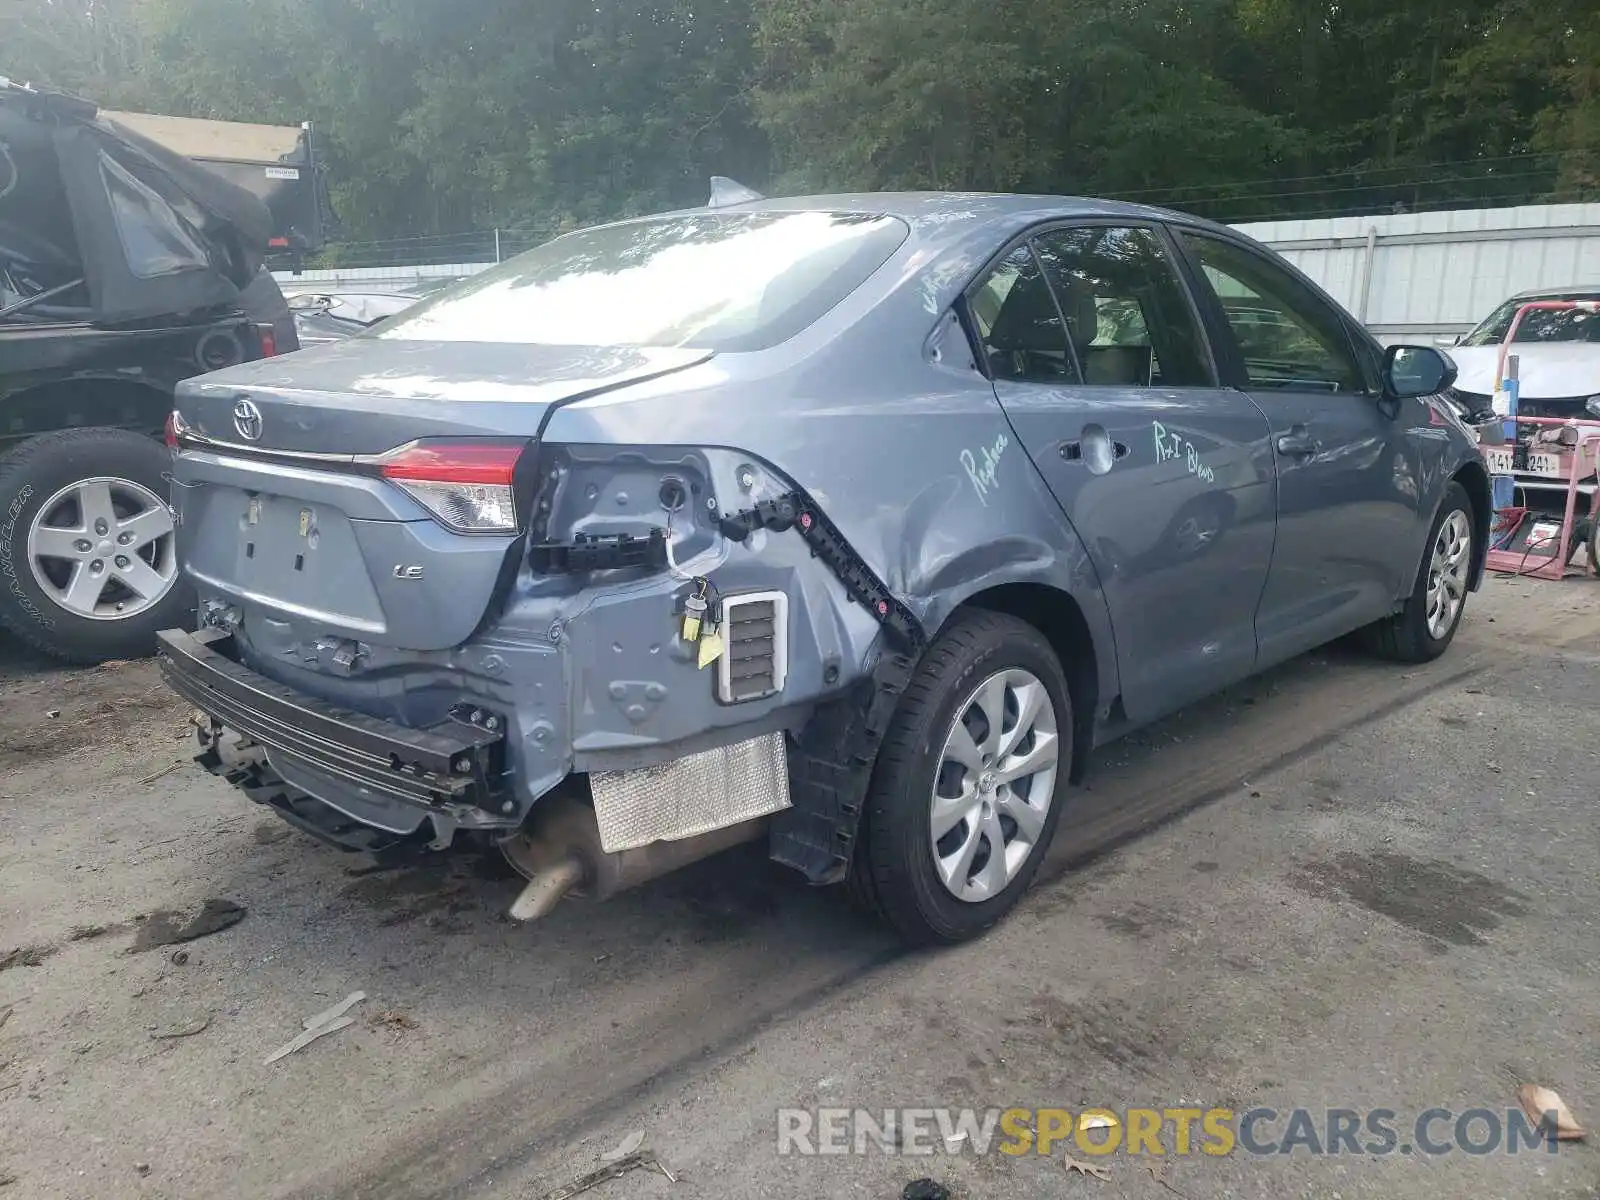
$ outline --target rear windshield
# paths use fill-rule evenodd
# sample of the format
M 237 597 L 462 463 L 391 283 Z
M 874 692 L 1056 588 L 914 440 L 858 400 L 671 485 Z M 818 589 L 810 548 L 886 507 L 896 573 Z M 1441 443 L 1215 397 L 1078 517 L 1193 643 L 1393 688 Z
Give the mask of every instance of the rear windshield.
M 726 351 L 755 350 L 778 344 L 812 324 L 880 268 L 909 235 L 901 220 L 880 214 L 814 212 L 683 214 L 569 233 L 429 298 L 370 331 L 370 336 L 396 339 L 599 346 L 691 347 Z
M 1527 311 L 1517 330 L 1516 343 L 1546 343 L 1553 342 L 1600 343 L 1600 314 L 1575 309 L 1559 310 L 1535 310 Z M 1483 346 L 1499 344 L 1503 342 L 1520 307 L 1529 301 L 1512 299 L 1501 306 L 1461 341 L 1463 346 Z M 1569 297 L 1545 297 L 1540 299 L 1600 300 L 1593 292 Z

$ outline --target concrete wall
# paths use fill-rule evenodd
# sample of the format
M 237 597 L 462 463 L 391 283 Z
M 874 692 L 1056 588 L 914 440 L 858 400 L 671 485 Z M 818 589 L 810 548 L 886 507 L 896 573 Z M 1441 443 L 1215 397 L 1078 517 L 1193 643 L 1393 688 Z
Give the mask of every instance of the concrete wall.
M 1236 228 L 1274 247 L 1364 321 L 1383 342 L 1420 341 L 1468 330 L 1511 294 L 1529 289 L 1600 284 L 1600 204 L 1567 204 L 1244 224 Z M 286 291 L 313 290 L 318 287 L 393 286 L 425 280 L 471 275 L 493 264 L 480 262 L 439 266 L 357 268 L 278 275 Z

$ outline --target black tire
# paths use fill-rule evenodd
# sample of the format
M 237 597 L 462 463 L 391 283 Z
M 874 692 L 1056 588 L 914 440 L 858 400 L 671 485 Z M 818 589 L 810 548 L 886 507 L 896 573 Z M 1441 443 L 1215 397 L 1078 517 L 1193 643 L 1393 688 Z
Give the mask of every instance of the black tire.
M 165 499 L 170 493 L 165 475 L 170 472 L 170 454 L 160 442 L 142 435 L 112 428 L 85 428 L 55 432 L 28 439 L 0 457 L 0 624 L 35 649 L 66 662 L 89 664 L 148 656 L 155 651 L 157 631 L 185 624 L 194 605 L 192 588 L 181 576 L 159 601 L 124 619 L 94 619 L 63 608 L 40 587 L 28 562 L 28 531 L 49 499 L 71 484 L 98 476 L 130 481 Z
M 1478 535 L 1469 496 L 1461 484 L 1452 481 L 1430 527 L 1412 592 L 1399 612 L 1362 630 L 1360 640 L 1372 653 L 1397 662 L 1415 664 L 1429 662 L 1441 656 L 1453 641 L 1466 608 L 1466 594 L 1448 627 L 1437 638 L 1429 631 L 1427 615 L 1430 570 L 1435 544 L 1445 523 L 1454 512 L 1464 514 L 1473 545 L 1469 548 L 1469 560 L 1481 550 L 1476 544 Z
M 927 651 L 897 709 L 879 753 L 863 811 L 848 889 L 852 900 L 884 917 L 908 941 L 918 944 L 958 943 L 979 935 L 1000 921 L 1026 892 L 1049 849 L 1061 811 L 1073 750 L 1072 708 L 1065 674 L 1048 640 L 1033 626 L 1007 615 L 975 610 L 958 615 Z M 957 716 L 957 710 L 983 680 L 997 671 L 1024 668 L 1042 683 L 1054 707 L 1059 745 L 1053 794 L 1038 841 L 1011 881 L 993 898 L 975 902 L 955 898 L 945 887 L 936 870 L 930 834 L 930 804 L 945 737 Z

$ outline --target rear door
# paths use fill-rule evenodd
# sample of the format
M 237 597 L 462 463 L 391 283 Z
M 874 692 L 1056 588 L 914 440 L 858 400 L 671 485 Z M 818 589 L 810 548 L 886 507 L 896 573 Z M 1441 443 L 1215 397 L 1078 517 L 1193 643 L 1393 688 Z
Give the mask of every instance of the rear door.
M 1186 230 L 1179 233 L 1215 326 L 1225 378 L 1248 392 L 1270 421 L 1278 482 L 1278 541 L 1257 621 L 1263 664 L 1279 661 L 1322 644 L 1389 613 L 1416 565 L 1417 477 L 1401 422 L 1380 404 L 1375 381 L 1357 358 L 1343 313 L 1268 254 L 1232 239 Z
M 1135 721 L 1152 718 L 1249 673 L 1257 659 L 1253 622 L 1273 548 L 1272 465 L 1266 420 L 1248 396 L 1219 386 L 1197 313 L 1176 270 L 1162 230 L 1154 225 L 1086 223 L 1046 229 L 1013 248 L 969 294 L 968 305 L 1000 401 L 1020 440 L 1092 556 L 1113 618 L 1126 714 Z

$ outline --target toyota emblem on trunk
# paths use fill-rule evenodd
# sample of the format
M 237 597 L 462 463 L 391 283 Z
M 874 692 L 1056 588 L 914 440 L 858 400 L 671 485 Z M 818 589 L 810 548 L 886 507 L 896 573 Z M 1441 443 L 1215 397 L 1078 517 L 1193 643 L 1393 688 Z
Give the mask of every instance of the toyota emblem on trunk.
M 263 419 L 259 408 L 247 397 L 240 396 L 233 408 L 233 418 L 235 427 L 239 435 L 247 441 L 256 441 L 261 437 L 263 430 Z

